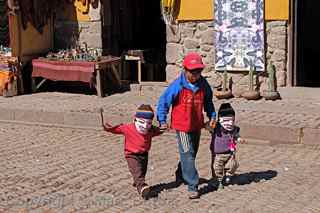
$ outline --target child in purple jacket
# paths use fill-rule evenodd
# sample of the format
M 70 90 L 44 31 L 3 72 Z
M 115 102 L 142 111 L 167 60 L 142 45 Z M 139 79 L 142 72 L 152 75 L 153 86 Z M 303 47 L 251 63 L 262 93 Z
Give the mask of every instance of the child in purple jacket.
M 244 142 L 240 137 L 240 128 L 234 125 L 235 119 L 235 112 L 230 103 L 222 103 L 219 109 L 218 114 L 218 121 L 216 126 L 212 132 L 212 138 L 210 147 L 212 155 L 211 167 L 213 179 L 218 179 L 218 189 L 223 189 L 223 180 L 225 177 L 225 183 L 227 184 L 231 182 L 231 179 L 239 165 L 235 155 L 236 151 L 236 142 Z M 226 168 L 227 162 L 229 166 L 228 171 Z

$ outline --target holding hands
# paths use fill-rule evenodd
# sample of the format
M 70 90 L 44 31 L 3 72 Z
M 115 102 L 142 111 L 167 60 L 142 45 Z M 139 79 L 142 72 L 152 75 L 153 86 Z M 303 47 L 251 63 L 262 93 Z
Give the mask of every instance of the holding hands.
M 246 143 L 245 139 L 244 139 L 240 137 L 237 139 L 237 143 Z
M 211 120 L 205 123 L 205 129 L 212 133 L 213 133 L 214 130 L 216 126 L 216 121 L 213 117 Z
M 114 127 L 108 123 L 104 123 L 103 126 L 104 130 L 107 131 L 111 129 L 112 128 Z

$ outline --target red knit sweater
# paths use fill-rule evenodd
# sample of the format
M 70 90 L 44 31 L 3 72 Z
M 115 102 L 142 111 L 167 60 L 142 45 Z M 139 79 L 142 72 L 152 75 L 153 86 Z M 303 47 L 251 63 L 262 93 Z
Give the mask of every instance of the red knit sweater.
M 136 128 L 133 122 L 129 124 L 122 124 L 109 128 L 106 129 L 106 131 L 116 134 L 121 134 L 125 136 L 125 140 L 124 149 L 125 155 L 132 154 L 139 154 L 148 152 L 150 150 L 151 146 L 152 137 L 160 135 L 161 133 L 158 127 L 152 127 L 148 134 L 144 135 L 139 133 L 136 129 Z

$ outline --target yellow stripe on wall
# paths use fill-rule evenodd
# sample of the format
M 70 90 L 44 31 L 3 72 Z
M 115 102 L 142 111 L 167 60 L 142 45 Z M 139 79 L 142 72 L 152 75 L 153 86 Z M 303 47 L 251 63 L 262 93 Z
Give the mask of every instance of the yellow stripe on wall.
M 213 0 L 179 0 L 181 1 L 180 8 L 178 16 L 178 20 L 186 20 L 184 21 L 191 20 L 213 20 Z
M 181 0 L 180 9 L 178 16 L 178 21 L 201 20 L 213 20 L 214 18 L 213 9 L 214 11 L 213 0 Z M 265 0 L 265 20 L 289 20 L 289 0 Z
M 265 20 L 288 20 L 289 18 L 289 0 L 265 0 Z

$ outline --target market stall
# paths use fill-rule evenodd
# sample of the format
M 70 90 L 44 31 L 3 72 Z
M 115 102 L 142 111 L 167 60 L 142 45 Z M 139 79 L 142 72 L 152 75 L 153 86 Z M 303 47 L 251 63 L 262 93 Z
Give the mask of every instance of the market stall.
M 32 62 L 33 69 L 32 76 L 33 78 L 37 77 L 41 77 L 44 79 L 39 83 L 34 85 L 34 91 L 36 90 L 48 79 L 55 81 L 79 81 L 83 82 L 88 83 L 96 88 L 98 97 L 102 97 L 105 95 L 104 90 L 105 85 L 103 80 L 106 75 L 112 76 L 113 80 L 117 86 L 121 87 L 121 81 L 120 79 L 121 73 L 119 73 L 121 69 L 120 65 L 121 63 L 120 57 L 108 56 L 102 56 L 97 59 L 92 60 L 60 59 L 52 57 L 50 58 L 45 58 L 33 59 Z
M 9 97 L 14 96 L 18 94 L 18 90 L 20 86 L 21 82 L 18 82 L 18 76 L 20 76 L 20 65 L 17 57 L 15 57 L 11 56 L 11 49 L 6 47 L 0 46 L 0 95 L 4 96 L 5 97 Z

